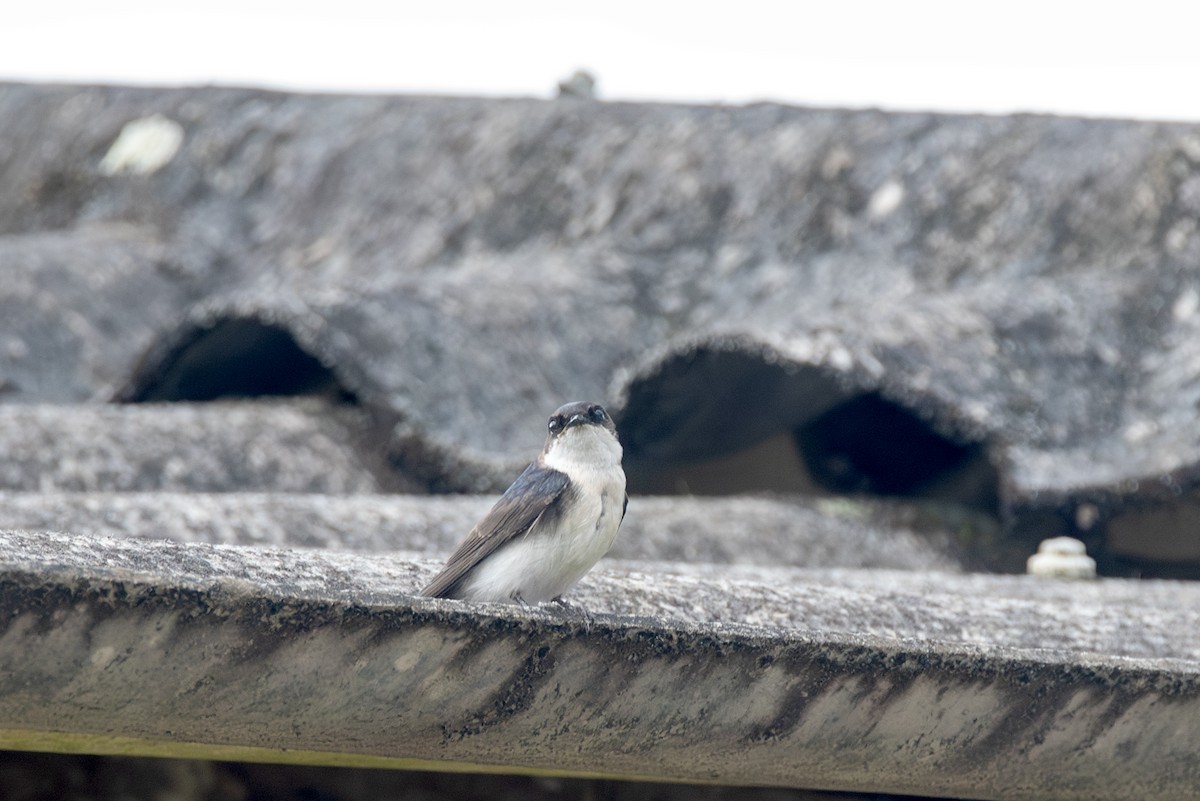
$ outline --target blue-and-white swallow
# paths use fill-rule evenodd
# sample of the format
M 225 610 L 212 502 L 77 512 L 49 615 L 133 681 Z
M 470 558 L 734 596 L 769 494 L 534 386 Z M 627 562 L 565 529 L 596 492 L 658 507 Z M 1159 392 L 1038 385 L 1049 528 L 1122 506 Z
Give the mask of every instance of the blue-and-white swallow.
M 603 407 L 593 402 L 572 402 L 561 407 L 549 418 L 547 439 L 540 456 L 523 471 L 484 518 L 473 529 L 421 594 L 432 597 L 534 604 L 559 600 L 612 547 L 627 506 L 626 479 L 621 464 L 622 450 L 613 421 Z

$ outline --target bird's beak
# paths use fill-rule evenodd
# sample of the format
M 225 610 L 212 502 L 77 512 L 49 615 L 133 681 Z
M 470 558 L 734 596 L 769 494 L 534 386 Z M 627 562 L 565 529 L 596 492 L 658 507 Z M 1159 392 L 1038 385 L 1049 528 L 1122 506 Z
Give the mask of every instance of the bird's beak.
M 574 414 L 567 420 L 565 427 L 568 428 L 588 422 L 588 417 L 583 414 Z

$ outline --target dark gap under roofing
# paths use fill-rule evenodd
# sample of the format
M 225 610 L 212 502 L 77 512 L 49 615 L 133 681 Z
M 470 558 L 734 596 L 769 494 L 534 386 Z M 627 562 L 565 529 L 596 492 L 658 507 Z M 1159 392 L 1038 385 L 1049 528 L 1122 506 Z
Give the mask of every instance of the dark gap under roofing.
M 997 513 L 999 477 L 988 456 L 987 443 L 943 434 L 916 412 L 873 391 L 855 390 L 833 371 L 822 367 L 789 365 L 737 350 L 703 349 L 668 362 L 656 375 L 633 384 L 620 421 L 632 491 L 648 493 L 720 495 L 759 491 L 854 494 L 935 499 Z
M 222 398 L 330 394 L 346 399 L 350 396 L 339 385 L 331 370 L 299 346 L 294 337 L 284 328 L 252 319 L 223 319 L 208 328 L 197 330 L 162 358 L 149 354 L 129 389 L 121 399 L 134 402 L 179 401 L 210 401 Z
M 1181 537 L 1190 527 L 1186 504 L 1149 509 L 1154 536 L 1146 535 L 1143 511 L 1111 522 L 1101 503 L 1098 524 L 1067 502 L 1026 507 L 1003 499 L 993 442 L 949 432 L 931 421 L 929 407 L 898 402 L 877 390 L 858 386 L 843 373 L 824 365 L 798 363 L 760 344 L 719 340 L 667 357 L 653 372 L 633 381 L 618 413 L 631 494 L 724 496 L 763 493 L 870 496 L 934 502 L 985 515 L 1003 525 L 1009 537 L 1031 550 L 1044 537 L 1067 535 L 1085 540 L 1104 574 L 1195 578 L 1194 555 L 1159 540 Z M 119 399 L 134 402 L 206 402 L 220 399 L 320 395 L 337 402 L 358 405 L 358 396 L 298 342 L 285 321 L 277 324 L 231 315 L 212 324 L 184 329 L 147 354 Z M 445 454 L 420 434 L 398 435 L 394 410 L 373 409 L 349 445 L 370 463 L 383 489 L 441 493 L 500 491 L 512 477 L 505 471 Z M 1109 528 L 1138 547 L 1110 543 Z
M 852 398 L 793 430 L 794 441 L 816 483 L 832 492 L 936 498 L 994 511 L 997 507 L 999 478 L 982 442 L 960 441 L 939 433 L 910 410 L 875 393 L 866 393 Z

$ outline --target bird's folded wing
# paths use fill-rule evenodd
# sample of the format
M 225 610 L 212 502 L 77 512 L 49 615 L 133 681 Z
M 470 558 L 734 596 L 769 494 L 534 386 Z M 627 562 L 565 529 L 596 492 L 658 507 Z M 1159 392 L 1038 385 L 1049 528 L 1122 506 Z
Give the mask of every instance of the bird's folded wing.
M 422 595 L 429 597 L 448 597 L 471 569 L 504 544 L 530 530 L 540 517 L 560 501 L 568 484 L 568 476 L 562 472 L 533 463 L 529 465 L 505 492 L 489 512 L 473 529 L 450 558 L 446 565 L 422 591 Z

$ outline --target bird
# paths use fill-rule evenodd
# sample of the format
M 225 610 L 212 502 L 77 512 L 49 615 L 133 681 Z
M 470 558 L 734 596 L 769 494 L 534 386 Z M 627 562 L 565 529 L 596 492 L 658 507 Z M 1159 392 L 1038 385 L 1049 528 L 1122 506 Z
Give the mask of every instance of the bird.
M 613 420 L 601 404 L 578 400 L 561 406 L 548 418 L 546 443 L 536 460 L 529 464 L 480 522 L 475 525 L 444 566 L 420 594 L 427 597 L 534 605 L 552 601 L 571 607 L 562 597 L 612 546 L 627 509 L 626 479 L 621 463 L 623 452 Z

